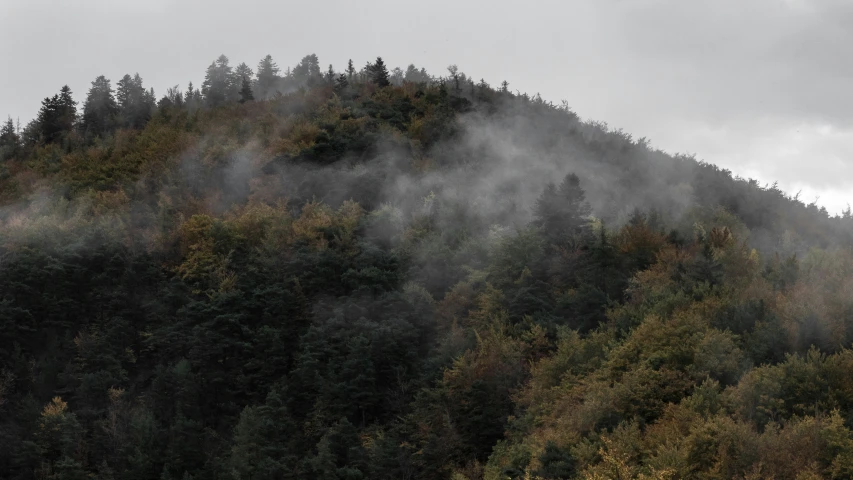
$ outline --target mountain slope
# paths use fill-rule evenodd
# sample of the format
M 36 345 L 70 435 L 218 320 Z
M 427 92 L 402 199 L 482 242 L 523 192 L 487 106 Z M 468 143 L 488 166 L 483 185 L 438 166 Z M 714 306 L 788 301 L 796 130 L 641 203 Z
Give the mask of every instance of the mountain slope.
M 22 131 L 4 129 L 0 183 L 0 412 L 1 470 L 11 478 L 419 478 L 844 478 L 853 470 L 853 396 L 848 374 L 853 331 L 851 219 L 836 216 L 687 156 L 670 156 L 605 125 L 581 121 L 569 108 L 475 82 L 456 71 L 448 78 L 431 78 L 423 70 L 387 71 L 379 59 L 360 72 L 322 75 L 315 56 L 307 56 L 288 75 L 280 76 L 268 58 L 253 78 L 221 57 L 211 65 L 202 90 L 170 91 L 157 104 L 138 76 L 124 78 L 114 99 L 107 80 L 96 80 L 78 116 L 64 92 L 46 99 L 37 119 Z

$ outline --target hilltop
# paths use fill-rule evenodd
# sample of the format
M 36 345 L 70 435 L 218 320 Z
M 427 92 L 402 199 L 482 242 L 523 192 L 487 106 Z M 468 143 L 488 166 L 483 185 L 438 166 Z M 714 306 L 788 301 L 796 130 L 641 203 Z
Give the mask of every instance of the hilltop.
M 22 129 L 9 120 L 0 131 L 0 443 L 0 469 L 11 478 L 267 479 L 778 478 L 846 478 L 853 469 L 853 385 L 849 376 L 853 335 L 853 220 L 849 211 L 840 216 L 690 156 L 668 154 L 603 123 L 583 121 L 567 106 L 472 79 L 453 66 L 441 77 L 414 67 L 388 70 L 380 58 L 360 69 L 324 70 L 311 54 L 283 72 L 268 55 L 255 70 L 221 56 L 209 66 L 202 87 L 171 88 L 159 99 L 138 75 L 126 75 L 115 85 L 99 76 L 79 104 L 67 86 L 44 101 L 36 119 Z

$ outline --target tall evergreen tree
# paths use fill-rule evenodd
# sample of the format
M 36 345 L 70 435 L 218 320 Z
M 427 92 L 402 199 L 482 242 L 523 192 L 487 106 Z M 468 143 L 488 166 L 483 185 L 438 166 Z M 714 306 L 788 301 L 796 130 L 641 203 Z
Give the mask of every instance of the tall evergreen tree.
M 381 57 L 377 57 L 376 61 L 369 68 L 368 73 L 370 76 L 370 80 L 379 87 L 385 87 L 390 85 L 388 70 Z
M 234 70 L 234 74 L 238 81 L 238 85 L 242 85 L 242 81 L 244 78 L 250 81 L 253 77 L 254 73 L 251 68 L 245 62 L 241 62 Z
M 589 232 L 589 217 L 591 213 L 591 209 L 585 198 L 585 192 L 580 186 L 579 178 L 573 173 L 569 173 L 557 188 L 553 183 L 547 185 L 543 193 L 536 202 L 534 213 L 534 225 L 540 228 L 547 239 L 553 243 L 558 244 L 573 240 L 578 241 L 588 240 Z
M 198 108 L 203 102 L 203 100 L 200 89 L 194 87 L 193 83 L 189 82 L 187 89 L 184 96 L 184 103 L 189 109 L 194 110 Z
M 335 91 L 340 93 L 346 90 L 349 86 L 349 82 L 346 74 L 340 74 L 338 78 L 336 79 L 335 84 Z
M 295 81 L 300 85 L 310 85 L 321 79 L 323 77 L 319 63 L 319 60 L 316 54 L 306 55 L 294 68 L 292 74 Z
M 241 88 L 239 93 L 240 97 L 239 103 L 245 103 L 254 100 L 254 96 L 252 90 L 249 78 L 243 76 Z
M 348 64 L 346 70 L 346 74 L 349 81 L 352 82 L 356 72 L 352 59 L 348 59 Z
M 70 89 L 67 85 L 62 87 L 60 94 L 49 97 L 44 99 L 35 124 L 37 128 L 40 139 L 46 143 L 53 143 L 61 139 L 62 137 L 73 129 L 77 116 L 76 103 L 73 99 Z
M 330 64 L 327 71 L 325 75 L 325 79 L 329 86 L 334 86 L 335 81 L 336 79 L 334 70 L 332 65 Z
M 221 54 L 207 69 L 205 77 L 201 90 L 204 96 L 206 104 L 211 107 L 220 106 L 231 100 L 236 100 L 238 87 L 234 85 L 235 78 L 227 56 Z
M 119 108 L 113 95 L 112 87 L 110 82 L 105 76 L 101 75 L 94 80 L 84 103 L 82 122 L 82 126 L 84 134 L 87 138 L 93 138 L 99 136 L 103 136 L 112 131 L 116 123 L 116 118 L 119 112 Z
M 280 70 L 270 55 L 266 55 L 258 64 L 257 71 L 256 93 L 259 99 L 267 99 L 275 93 L 275 88 L 280 78 L 279 76 Z
M 20 146 L 20 138 L 16 130 L 14 123 L 10 116 L 0 129 L 0 161 L 6 160 L 15 156 Z
M 187 89 L 185 93 L 185 103 L 189 104 L 192 100 L 194 95 L 194 87 L 192 82 L 190 81 L 188 85 Z
M 120 125 L 126 128 L 143 128 L 150 118 L 152 110 L 155 104 L 155 99 L 152 91 L 145 90 L 141 76 L 137 72 L 132 78 L 128 73 L 117 83 L 116 99 L 118 104 L 119 110 Z

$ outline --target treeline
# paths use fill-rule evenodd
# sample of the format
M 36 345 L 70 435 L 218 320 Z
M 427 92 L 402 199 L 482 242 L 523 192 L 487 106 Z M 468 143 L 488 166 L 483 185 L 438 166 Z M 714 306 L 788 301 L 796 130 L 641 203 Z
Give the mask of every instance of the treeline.
M 221 57 L 211 64 L 201 88 L 171 89 L 159 101 L 138 75 L 123 77 L 114 92 L 108 79 L 98 76 L 79 112 L 68 88 L 45 100 L 37 118 L 22 130 L 9 121 L 0 134 L 4 156 L 0 180 L 0 473 L 10 479 L 357 479 L 848 478 L 853 472 L 853 392 L 849 347 L 853 339 L 853 224 L 849 212 L 835 218 L 780 191 L 684 156 L 670 156 L 603 124 L 582 122 L 568 107 L 473 80 L 452 66 L 442 78 L 414 68 L 388 70 L 380 58 L 361 69 L 322 70 L 315 55 L 283 72 L 266 56 L 255 71 Z
M 35 119 L 22 128 L 9 117 L 0 131 L 0 160 L 18 157 L 20 148 L 61 142 L 76 133 L 78 142 L 88 143 L 111 134 L 121 128 L 142 129 L 158 109 L 177 107 L 196 108 L 203 107 L 217 107 L 229 103 L 268 99 L 304 88 L 326 85 L 333 86 L 337 92 L 346 91 L 351 84 L 371 82 L 379 86 L 400 85 L 404 82 L 428 83 L 435 80 L 424 71 L 410 64 L 406 71 L 396 68 L 389 72 L 381 57 L 357 70 L 351 59 L 343 73 L 336 73 L 332 65 L 322 71 L 317 55 L 306 55 L 295 67 L 282 71 L 269 54 L 259 62 L 255 73 L 245 62 L 232 68 L 228 56 L 221 55 L 207 68 L 201 88 L 195 87 L 191 81 L 183 93 L 178 85 L 167 89 L 167 93 L 157 100 L 153 88 L 146 89 L 139 74 L 124 76 L 113 89 L 111 81 L 102 75 L 94 80 L 79 111 L 69 86 L 63 86 L 58 94 L 45 98 Z

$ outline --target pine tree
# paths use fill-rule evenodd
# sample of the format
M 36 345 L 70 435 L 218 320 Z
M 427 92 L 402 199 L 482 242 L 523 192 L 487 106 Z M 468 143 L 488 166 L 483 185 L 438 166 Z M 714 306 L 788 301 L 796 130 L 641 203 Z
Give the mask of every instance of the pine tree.
M 316 54 L 311 54 L 305 56 L 293 69 L 292 74 L 293 78 L 299 86 L 313 84 L 323 77 L 319 64 L 319 60 Z
M 266 55 L 259 63 L 257 70 L 257 76 L 256 91 L 258 98 L 263 99 L 269 98 L 274 94 L 276 86 L 280 78 L 279 76 L 280 70 L 270 55 Z
M 0 129 L 0 161 L 6 160 L 15 156 L 20 145 L 20 139 L 14 124 L 10 116 Z
M 390 85 L 389 77 L 389 73 L 381 57 L 377 57 L 376 62 L 369 67 L 368 72 L 371 81 L 379 87 L 386 87 Z
M 534 225 L 540 228 L 545 236 L 551 243 L 558 244 L 570 241 L 583 242 L 589 239 L 589 222 L 588 218 L 591 214 L 591 209 L 585 198 L 585 193 L 580 186 L 578 176 L 572 173 L 567 175 L 558 188 L 552 183 L 547 185 L 543 193 L 536 202 L 534 214 Z
M 203 104 L 203 99 L 201 95 L 200 89 L 194 87 L 194 83 L 189 82 L 187 89 L 184 96 L 184 103 L 189 110 L 193 111 Z
M 352 82 L 356 73 L 352 59 L 348 59 L 348 64 L 346 70 L 346 74 L 349 81 Z
M 244 62 L 238 65 L 234 70 L 234 75 L 238 80 L 237 84 L 242 86 L 242 80 L 245 79 L 251 80 L 254 75 L 254 73 L 250 67 Z
M 116 118 L 119 112 L 119 108 L 113 95 L 112 87 L 110 82 L 105 76 L 101 75 L 94 80 L 84 103 L 83 112 L 82 124 L 84 135 L 88 138 L 93 138 L 99 136 L 103 136 L 112 131 L 116 123 Z
M 61 129 L 65 132 L 71 132 L 73 129 L 78 119 L 77 110 L 77 102 L 73 99 L 71 89 L 66 85 L 60 90 L 58 107 L 59 109 L 59 114 L 58 118 Z
M 505 80 L 501 83 L 501 87 L 500 91 L 503 93 L 508 93 L 508 89 L 509 83 Z
M 242 85 L 239 93 L 240 97 L 239 103 L 244 103 L 255 100 L 252 91 L 250 82 L 248 77 L 242 77 Z
M 76 107 L 76 103 L 73 99 L 71 90 L 67 85 L 62 87 L 60 94 L 46 98 L 42 101 L 42 105 L 34 125 L 37 129 L 40 140 L 46 143 L 52 143 L 56 142 L 73 129 L 77 116 Z
M 349 82 L 346 74 L 340 74 L 335 83 L 335 91 L 340 93 L 346 90 L 349 86 Z
M 201 90 L 204 96 L 206 104 L 211 107 L 220 106 L 231 100 L 236 100 L 238 89 L 234 84 L 235 78 L 229 63 L 228 57 L 224 55 L 220 55 L 207 69 L 204 81 Z
M 119 109 L 119 124 L 126 128 L 134 128 L 139 129 L 143 128 L 150 118 L 155 102 L 153 91 L 146 91 L 141 76 L 137 73 L 132 77 L 127 73 L 117 84 L 116 98 Z
M 335 80 L 335 73 L 332 65 L 330 64 L 327 71 L 325 75 L 325 79 L 329 86 L 334 86 Z

